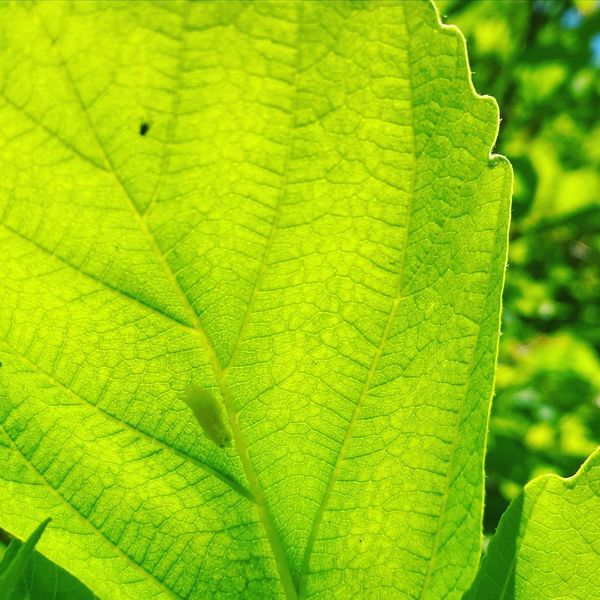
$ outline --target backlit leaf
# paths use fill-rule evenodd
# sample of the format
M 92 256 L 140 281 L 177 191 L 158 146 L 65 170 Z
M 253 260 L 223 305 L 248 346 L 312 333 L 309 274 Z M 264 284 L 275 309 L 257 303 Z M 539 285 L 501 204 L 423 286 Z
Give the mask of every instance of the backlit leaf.
M 39 550 L 104 598 L 457 598 L 471 583 L 479 555 L 482 505 L 483 453 L 497 342 L 511 182 L 509 163 L 490 154 L 499 128 L 495 101 L 477 96 L 471 86 L 463 38 L 457 30 L 441 26 L 432 6 L 425 2 L 87 2 L 4 3 L 0 5 L 0 295 L 3 307 L 0 313 L 0 526 L 19 536 L 47 514 L 54 520 Z M 180 400 L 192 381 L 222 408 L 233 443 L 222 449 L 201 432 L 191 410 Z

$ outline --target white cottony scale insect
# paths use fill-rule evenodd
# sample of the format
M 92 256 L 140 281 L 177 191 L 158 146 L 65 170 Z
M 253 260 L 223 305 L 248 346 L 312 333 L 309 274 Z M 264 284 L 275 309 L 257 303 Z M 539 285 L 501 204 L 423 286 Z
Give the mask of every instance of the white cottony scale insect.
M 221 448 L 229 446 L 231 442 L 231 437 L 228 428 L 225 423 L 221 409 L 216 398 L 208 391 L 197 384 L 191 384 L 187 390 L 185 401 L 191 409 L 194 415 L 209 439 Z

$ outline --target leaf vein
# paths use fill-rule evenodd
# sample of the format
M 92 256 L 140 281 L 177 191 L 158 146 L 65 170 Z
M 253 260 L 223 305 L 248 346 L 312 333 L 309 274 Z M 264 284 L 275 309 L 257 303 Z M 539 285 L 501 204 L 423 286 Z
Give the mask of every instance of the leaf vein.
M 124 430 L 128 430 L 159 446 L 161 450 L 167 450 L 188 463 L 198 467 L 207 473 L 219 479 L 233 490 L 245 498 L 252 501 L 252 497 L 246 488 L 238 482 L 198 459 L 166 443 L 160 439 L 144 431 L 117 417 L 86 398 L 75 392 L 59 380 L 55 376 L 48 373 L 32 362 L 28 358 L 6 342 L 6 340 L 1 341 L 7 350 L 15 355 L 30 368 L 42 375 L 50 383 L 77 401 L 79 405 L 85 404 L 93 408 L 110 421 L 116 423 Z
M 164 312 L 139 298 L 132 295 L 126 291 L 115 286 L 74 264 L 54 251 L 49 249 L 23 234 L 11 226 L 4 223 L 0 223 L 4 228 L 20 239 L 32 245 L 42 252 L 54 258 L 80 275 L 97 283 L 107 290 L 111 291 L 136 304 L 154 313 L 180 327 L 195 333 L 196 329 L 179 319 Z
M 221 392 L 235 443 L 263 525 L 272 548 L 282 584 L 289 598 L 294 599 L 298 597 L 287 562 L 280 537 L 266 503 L 263 491 L 249 457 L 248 451 L 225 379 L 224 373 L 214 346 L 191 303 L 178 281 L 152 233 L 149 229 L 132 196 L 119 176 L 111 159 L 97 133 L 76 85 L 64 60 L 56 44 L 51 44 L 56 52 L 66 77 L 79 104 L 82 113 L 103 154 L 115 181 L 122 190 L 134 217 L 146 237 L 162 267 L 166 277 L 179 299 L 182 305 L 189 314 L 209 354 L 211 365 Z M 47 36 L 52 39 L 40 16 L 36 13 Z
M 104 539 L 137 570 L 141 571 L 144 575 L 144 580 L 147 574 L 160 585 L 160 587 L 172 598 L 179 598 L 181 597 L 168 587 L 166 583 L 136 561 L 124 551 L 100 529 L 85 517 L 82 512 L 78 509 L 62 495 L 30 461 L 23 453 L 13 440 L 8 434 L 3 424 L 0 424 L 1 429 L 9 439 L 10 446 L 14 451 L 31 471 L 42 483 L 62 504 L 66 506 L 86 525 L 90 527 L 92 531 Z

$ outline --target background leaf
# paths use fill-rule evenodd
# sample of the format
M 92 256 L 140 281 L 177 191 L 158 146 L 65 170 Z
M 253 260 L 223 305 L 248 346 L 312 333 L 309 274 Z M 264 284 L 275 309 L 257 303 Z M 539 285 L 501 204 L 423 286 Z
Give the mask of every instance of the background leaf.
M 533 480 L 512 503 L 502 518 L 497 532 L 492 539 L 473 586 L 465 598 L 492 600 L 499 598 L 528 598 L 551 599 L 560 598 L 587 599 L 595 597 L 600 586 L 600 511 L 600 449 L 589 458 L 575 476 L 565 480 L 552 474 Z
M 19 587 L 34 552 L 35 547 L 51 519 L 48 519 L 41 523 L 24 543 L 17 540 L 12 540 L 3 555 L 0 564 L 0 597 L 9 600 L 18 600 L 20 595 Z
M 36 551 L 32 551 L 25 562 L 24 567 L 13 589 L 13 597 L 17 600 L 93 600 L 97 597 L 79 581 L 69 573 L 52 562 Z M 13 539 L 10 542 L 10 547 L 19 548 L 24 546 L 20 541 Z M 0 543 L 0 559 L 6 555 L 6 547 L 2 545 L 3 539 Z M 1 597 L 7 599 L 12 596 L 6 595 L 6 590 L 0 588 L 5 594 Z M 48 522 L 44 522 L 39 529 L 43 529 Z

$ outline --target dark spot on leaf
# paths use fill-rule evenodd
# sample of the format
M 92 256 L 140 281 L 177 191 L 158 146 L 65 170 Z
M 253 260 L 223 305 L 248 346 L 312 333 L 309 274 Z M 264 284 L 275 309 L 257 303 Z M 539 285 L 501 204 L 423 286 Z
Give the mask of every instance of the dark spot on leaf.
M 139 132 L 141 136 L 145 136 L 148 132 L 150 128 L 150 123 L 146 122 L 147 121 L 143 121 L 140 125 Z

